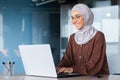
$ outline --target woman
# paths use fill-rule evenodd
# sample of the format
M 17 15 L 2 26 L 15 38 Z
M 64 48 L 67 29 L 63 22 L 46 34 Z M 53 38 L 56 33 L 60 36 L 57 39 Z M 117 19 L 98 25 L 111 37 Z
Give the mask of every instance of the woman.
M 68 46 L 66 50 L 65 54 L 61 61 L 56 67 L 57 72 L 59 73 L 63 72 L 64 73 L 69 73 L 76 72 L 83 75 L 108 75 L 109 73 L 108 65 L 106 55 L 106 45 L 105 38 L 103 33 L 97 30 L 91 26 L 93 22 L 93 18 L 94 18 L 92 11 L 86 5 L 82 4 L 76 4 L 72 9 L 71 14 L 72 22 L 78 31 L 70 36 L 69 43 L 68 41 Z

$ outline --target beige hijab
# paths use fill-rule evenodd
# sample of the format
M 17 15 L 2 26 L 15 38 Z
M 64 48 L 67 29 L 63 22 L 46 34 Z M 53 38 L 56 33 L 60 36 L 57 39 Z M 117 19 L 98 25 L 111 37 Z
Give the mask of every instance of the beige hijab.
M 79 12 L 80 12 L 80 13 L 84 18 L 84 24 L 83 28 L 82 28 L 76 32 L 74 38 L 76 43 L 80 45 L 85 44 L 94 37 L 97 32 L 97 30 L 93 27 L 91 26 L 93 22 L 94 16 L 92 12 L 89 8 L 87 8 L 89 7 L 84 4 L 75 4 L 77 5 L 73 6 L 72 11 L 75 10 Z

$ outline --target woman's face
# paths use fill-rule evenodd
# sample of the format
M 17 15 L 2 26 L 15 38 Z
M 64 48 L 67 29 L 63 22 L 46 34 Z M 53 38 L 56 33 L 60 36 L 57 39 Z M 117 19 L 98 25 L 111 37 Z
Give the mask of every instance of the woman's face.
M 83 27 L 84 23 L 84 17 L 80 14 L 81 13 L 75 10 L 74 9 L 71 13 L 71 16 L 72 22 L 76 28 L 78 30 L 79 30 Z

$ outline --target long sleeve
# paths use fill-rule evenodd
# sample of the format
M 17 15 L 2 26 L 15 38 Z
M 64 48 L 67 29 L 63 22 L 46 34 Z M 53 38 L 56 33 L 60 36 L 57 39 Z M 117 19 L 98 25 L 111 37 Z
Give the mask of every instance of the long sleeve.
M 99 73 L 99 70 L 100 72 L 103 67 L 105 61 L 106 63 L 105 59 L 106 61 L 106 45 L 104 35 L 101 35 L 96 41 L 94 46 L 93 49 L 93 53 L 89 61 L 87 62 L 86 63 L 86 67 L 89 75 L 90 74 L 94 74 Z
M 65 52 L 63 57 L 59 64 L 58 63 L 57 67 L 64 67 L 62 66 L 67 67 L 74 65 L 73 64 L 73 60 L 72 56 L 73 58 L 72 54 L 72 50 L 71 45 L 72 47 L 71 41 L 71 37 L 68 43 L 68 45 Z

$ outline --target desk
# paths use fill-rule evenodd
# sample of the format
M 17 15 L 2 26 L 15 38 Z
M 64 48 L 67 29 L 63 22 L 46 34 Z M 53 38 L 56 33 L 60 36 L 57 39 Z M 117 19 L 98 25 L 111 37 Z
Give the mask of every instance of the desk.
M 0 76 L 0 80 L 120 80 L 120 75 L 106 75 L 100 78 L 91 76 L 82 76 L 76 77 L 62 78 L 49 78 L 41 77 L 27 76 L 14 76 L 3 78 L 5 77 Z

